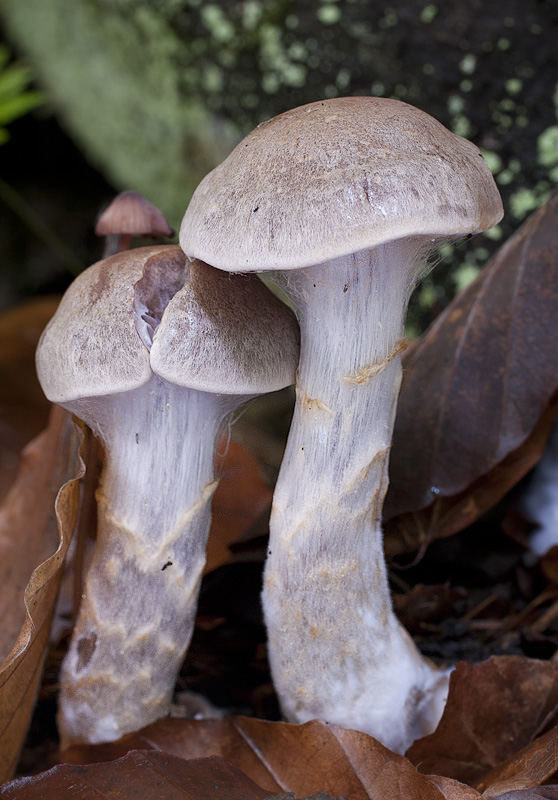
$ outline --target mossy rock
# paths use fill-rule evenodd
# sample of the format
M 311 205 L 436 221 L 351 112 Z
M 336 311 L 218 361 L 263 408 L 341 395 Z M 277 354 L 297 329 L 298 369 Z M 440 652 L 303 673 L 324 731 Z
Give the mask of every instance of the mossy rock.
M 174 225 L 178 223 L 194 188 L 205 173 L 227 154 L 236 139 L 232 125 L 217 119 L 205 109 L 198 98 L 182 91 L 176 56 L 181 44 L 163 17 L 144 4 L 114 3 L 115 11 L 108 4 L 86 0 L 28 0 L 1 0 L 0 10 L 9 34 L 33 63 L 40 81 L 46 88 L 60 119 L 91 160 L 116 186 L 135 189 L 145 194 L 165 212 Z
M 0 14 L 8 35 L 33 62 L 61 120 L 87 155 L 120 188 L 136 188 L 161 207 L 176 226 L 198 180 L 227 154 L 237 139 L 261 120 L 292 106 L 335 95 L 372 94 L 397 97 L 423 108 L 453 130 L 472 139 L 487 152 L 509 214 L 491 239 L 482 237 L 468 249 L 467 268 L 476 268 L 533 208 L 545 200 L 558 178 L 557 133 L 558 5 L 537 0 L 509 0 L 504 12 L 498 4 L 484 4 L 480 20 L 476 6 L 453 0 L 438 4 L 420 0 L 392 0 L 388 7 L 363 0 L 247 0 L 241 3 L 179 0 L 0 0 Z

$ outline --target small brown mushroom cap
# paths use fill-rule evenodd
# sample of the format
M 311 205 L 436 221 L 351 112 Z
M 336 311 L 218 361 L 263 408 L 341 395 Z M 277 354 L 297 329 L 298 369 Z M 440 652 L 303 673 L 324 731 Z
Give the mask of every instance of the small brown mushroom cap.
M 349 97 L 316 102 L 288 111 L 258 126 L 198 186 L 183 219 L 179 241 L 185 253 L 225 270 L 248 271 L 305 267 L 408 236 L 454 237 L 485 230 L 498 222 L 503 213 L 500 195 L 478 147 L 454 134 L 425 112 L 397 100 L 371 97 Z
M 130 190 L 119 193 L 101 215 L 98 220 L 95 229 L 96 236 L 121 235 L 130 235 L 152 237 L 172 237 L 174 233 L 161 211 L 138 192 Z
M 231 275 L 213 268 L 201 261 L 195 260 L 189 264 L 189 279 L 169 302 L 155 336 L 151 354 L 151 366 L 156 373 L 170 382 L 203 391 L 224 394 L 255 394 L 274 391 L 294 383 L 299 354 L 299 332 L 294 314 L 254 275 Z
M 171 382 L 185 387 L 224 394 L 255 394 L 281 388 L 293 382 L 298 358 L 298 328 L 294 315 L 254 276 L 228 276 L 197 260 L 191 263 L 178 246 L 164 245 L 139 248 L 114 255 L 93 265 L 80 275 L 67 290 L 56 313 L 45 329 L 38 346 L 36 360 L 39 379 L 46 395 L 51 401 L 69 405 L 75 400 L 121 393 L 144 385 L 154 373 Z

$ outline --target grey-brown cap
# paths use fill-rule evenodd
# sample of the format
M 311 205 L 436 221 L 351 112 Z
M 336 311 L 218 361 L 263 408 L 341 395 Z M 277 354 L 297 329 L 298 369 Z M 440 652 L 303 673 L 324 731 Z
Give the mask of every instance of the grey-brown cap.
M 172 383 L 219 394 L 257 394 L 277 390 L 294 383 L 299 356 L 299 330 L 294 314 L 255 275 L 230 275 L 194 259 L 189 265 L 189 279 L 170 301 L 155 335 L 151 355 L 151 364 L 154 372 Z
M 146 383 L 151 374 L 148 350 L 139 338 L 134 319 L 135 283 L 141 279 L 146 260 L 162 247 L 153 246 L 119 253 L 96 263 L 79 275 L 66 291 L 55 314 L 43 332 L 37 349 L 36 362 L 39 379 L 46 396 L 53 402 L 64 403 L 78 398 L 100 396 L 129 390 Z
M 456 135 L 421 110 L 400 101 L 373 97 L 350 97 L 315 102 L 284 113 L 258 126 L 198 185 L 183 220 L 179 240 L 185 253 L 225 270 L 248 271 L 305 267 L 407 236 L 453 237 L 486 230 L 499 221 L 503 212 L 498 190 L 478 147 Z
M 172 237 L 174 233 L 165 217 L 159 209 L 139 193 L 135 191 L 129 190 L 118 194 L 100 216 L 95 227 L 96 236 L 121 235 L 142 236 L 155 238 L 160 237 Z
M 124 392 L 145 384 L 154 372 L 170 382 L 187 387 L 226 394 L 255 394 L 280 388 L 293 382 L 298 358 L 298 328 L 294 315 L 254 276 L 229 276 L 197 261 L 190 262 L 178 246 L 166 245 L 139 248 L 114 255 L 91 266 L 71 284 L 40 340 L 36 358 L 38 375 L 45 394 L 52 401 L 70 406 L 72 401 Z

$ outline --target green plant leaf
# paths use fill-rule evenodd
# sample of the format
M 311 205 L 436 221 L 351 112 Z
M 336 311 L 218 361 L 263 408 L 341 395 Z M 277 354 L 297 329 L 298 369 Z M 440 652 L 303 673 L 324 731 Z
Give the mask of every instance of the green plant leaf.
M 30 67 L 16 63 L 0 71 L 0 101 L 3 102 L 4 98 L 10 98 L 22 93 L 29 85 L 33 78 L 33 73 Z
M 44 95 L 40 92 L 26 92 L 9 100 L 0 101 L 0 125 L 5 125 L 26 114 L 44 102 Z

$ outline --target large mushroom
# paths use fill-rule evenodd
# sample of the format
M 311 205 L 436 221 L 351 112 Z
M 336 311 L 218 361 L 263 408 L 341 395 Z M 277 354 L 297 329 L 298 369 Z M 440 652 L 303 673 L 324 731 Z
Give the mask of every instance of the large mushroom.
M 388 459 L 401 374 L 405 314 L 411 290 L 428 269 L 427 260 L 439 243 L 487 229 L 503 216 L 497 188 L 479 150 L 423 112 L 400 101 L 368 97 L 353 97 L 310 103 L 259 125 L 197 188 L 181 225 L 180 242 L 184 252 L 223 270 L 245 272 L 269 270 L 296 306 L 301 328 L 301 355 L 297 376 L 295 413 L 274 498 L 263 598 L 273 676 L 285 717 L 299 723 L 314 717 L 369 732 L 394 750 L 403 751 L 415 738 L 431 731 L 439 720 L 447 694 L 448 672 L 435 669 L 423 658 L 393 614 L 382 547 L 381 510 L 388 482 Z
M 298 356 L 298 332 L 294 315 L 254 276 L 229 276 L 197 261 L 189 262 L 177 246 L 153 246 L 117 254 L 90 267 L 67 290 L 37 349 L 37 370 L 45 394 L 86 422 L 105 445 L 106 461 L 98 493 L 98 531 L 93 560 L 86 579 L 78 620 L 62 671 L 59 722 L 63 746 L 79 742 L 109 741 L 167 714 L 177 674 L 192 634 L 209 527 L 211 498 L 217 485 L 214 473 L 214 443 L 225 416 L 250 397 L 292 384 Z

